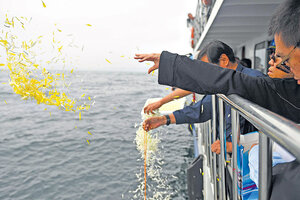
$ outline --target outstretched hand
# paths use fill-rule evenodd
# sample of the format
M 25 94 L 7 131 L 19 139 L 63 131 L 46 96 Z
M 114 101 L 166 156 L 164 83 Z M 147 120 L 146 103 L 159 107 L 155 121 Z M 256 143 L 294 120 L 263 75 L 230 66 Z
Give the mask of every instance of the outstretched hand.
M 165 125 L 167 120 L 165 116 L 161 116 L 157 117 L 153 117 L 149 118 L 148 119 L 144 121 L 143 125 L 143 129 L 146 131 L 149 131 L 158 127 L 162 125 Z
M 153 115 L 155 113 L 153 111 L 161 107 L 162 105 L 163 104 L 159 101 L 152 103 L 147 105 L 144 109 L 144 113 L 149 114 L 150 114 L 150 111 Z
M 156 53 L 151 53 L 153 54 L 136 54 L 134 58 L 135 60 L 136 58 L 139 62 L 150 61 L 154 62 L 154 64 L 150 69 L 149 67 L 148 74 L 155 70 L 159 68 L 160 54 Z

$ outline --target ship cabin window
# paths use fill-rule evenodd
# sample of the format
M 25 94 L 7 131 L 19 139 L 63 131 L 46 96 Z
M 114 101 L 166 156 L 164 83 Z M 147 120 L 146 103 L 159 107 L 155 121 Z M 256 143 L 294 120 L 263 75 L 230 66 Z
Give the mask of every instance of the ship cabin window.
M 267 71 L 267 58 L 266 60 L 267 54 L 267 50 L 266 46 L 267 46 L 265 41 L 260 43 L 259 43 L 255 45 L 254 56 L 254 69 L 258 70 L 264 73 L 268 72 Z

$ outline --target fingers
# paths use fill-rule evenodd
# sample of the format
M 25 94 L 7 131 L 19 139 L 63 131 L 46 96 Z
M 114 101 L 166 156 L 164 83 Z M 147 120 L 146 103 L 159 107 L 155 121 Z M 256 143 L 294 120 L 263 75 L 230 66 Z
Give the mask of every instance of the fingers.
M 152 66 L 150 69 L 149 67 L 148 74 L 149 74 L 153 71 L 157 69 L 157 66 L 156 65 Z
M 144 109 L 144 113 L 147 114 L 149 114 L 149 107 L 147 105 Z
M 144 113 L 148 114 L 149 116 L 150 113 L 155 114 L 154 111 L 155 109 L 156 111 L 157 107 L 155 103 L 152 103 L 148 105 L 144 108 Z
M 140 61 L 138 62 L 143 62 L 148 60 L 151 61 L 152 61 L 151 56 L 148 54 L 136 54 L 136 57 L 135 55 L 134 59 L 138 59 Z
M 143 129 L 146 131 L 150 131 L 151 129 L 151 127 L 149 123 L 148 124 L 148 120 L 147 120 L 145 121 L 144 121 L 143 125 Z

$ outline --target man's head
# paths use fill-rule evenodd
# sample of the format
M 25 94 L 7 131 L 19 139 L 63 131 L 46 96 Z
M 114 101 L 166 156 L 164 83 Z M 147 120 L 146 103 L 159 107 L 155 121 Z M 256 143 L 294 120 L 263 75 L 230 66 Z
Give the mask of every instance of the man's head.
M 276 48 L 276 55 L 284 60 L 287 59 L 284 64 L 290 67 L 295 79 L 299 82 L 297 83 L 300 84 L 300 4 L 299 0 L 288 0 L 281 4 L 275 13 L 274 13 L 269 26 L 269 35 L 274 36 L 275 40 Z M 278 64 L 279 64 L 281 59 L 278 59 Z M 276 64 L 277 64 L 277 59 L 275 60 Z
M 199 54 L 198 57 L 199 60 L 203 59 L 207 59 L 210 63 L 216 64 L 223 68 L 234 68 L 236 67 L 231 67 L 236 64 L 235 57 L 232 49 L 226 44 L 220 41 L 216 41 L 218 40 L 211 42 L 204 47 Z

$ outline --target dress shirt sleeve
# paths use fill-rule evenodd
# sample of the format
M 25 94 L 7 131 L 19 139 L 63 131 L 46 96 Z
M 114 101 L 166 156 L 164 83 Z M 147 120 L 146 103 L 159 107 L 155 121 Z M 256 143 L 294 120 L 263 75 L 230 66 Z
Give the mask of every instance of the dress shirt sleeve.
M 180 110 L 173 112 L 174 116 L 176 120 L 176 124 L 193 123 L 200 123 L 205 122 L 211 119 L 212 115 L 212 107 L 211 96 L 205 96 L 202 100 L 191 106 L 187 106 L 184 108 Z

